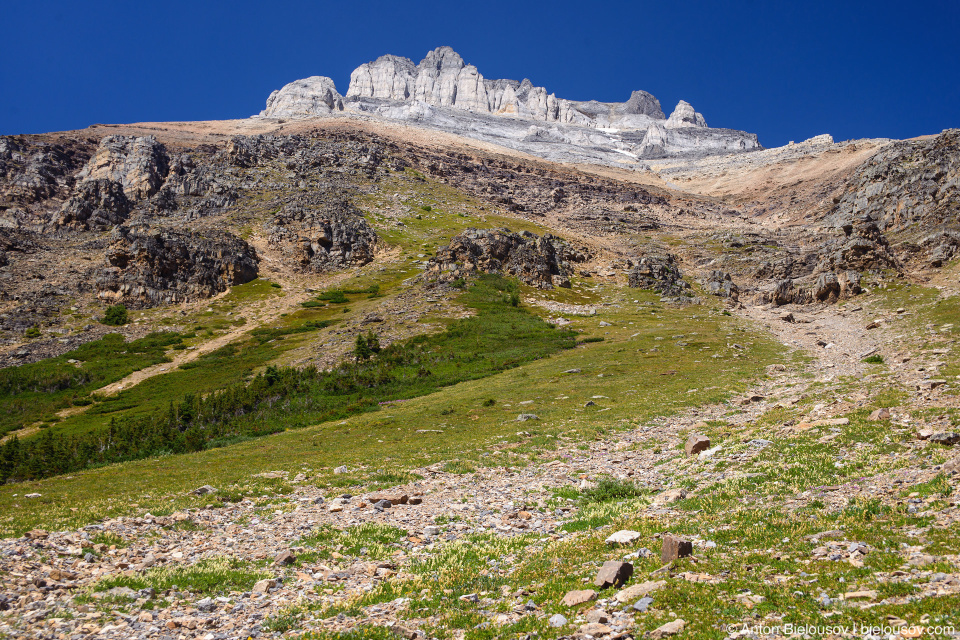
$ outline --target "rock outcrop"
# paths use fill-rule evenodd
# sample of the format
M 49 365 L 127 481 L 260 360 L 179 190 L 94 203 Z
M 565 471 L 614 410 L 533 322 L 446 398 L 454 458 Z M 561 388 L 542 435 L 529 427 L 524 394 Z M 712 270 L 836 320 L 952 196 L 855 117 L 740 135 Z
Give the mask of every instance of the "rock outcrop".
M 80 183 L 98 180 L 106 180 L 118 182 L 129 200 L 136 201 L 149 197 L 159 190 L 169 171 L 169 160 L 165 146 L 151 136 L 140 137 L 124 136 L 107 136 L 101 140 L 100 144 L 93 156 L 76 177 Z
M 644 91 L 634 91 L 626 102 L 612 103 L 561 99 L 528 80 L 488 79 L 449 47 L 441 47 L 429 52 L 419 64 L 399 56 L 385 55 L 354 70 L 347 93 L 342 98 L 329 78 L 316 76 L 294 82 L 271 94 L 260 117 L 287 118 L 329 116 L 340 111 L 357 112 L 458 133 L 554 159 L 574 159 L 617 164 L 635 164 L 638 158 L 677 155 L 701 155 L 761 148 L 755 135 L 732 130 L 708 128 L 704 117 L 682 100 L 667 119 L 657 98 Z
M 688 283 L 684 281 L 674 256 L 668 253 L 661 255 L 650 255 L 641 257 L 628 274 L 628 283 L 630 287 L 656 291 L 666 298 L 678 299 L 691 297 Z
M 733 282 L 730 274 L 721 270 L 711 270 L 704 281 L 704 287 L 708 293 L 720 297 L 730 299 L 735 302 L 739 300 L 739 287 Z
M 584 262 L 588 257 L 584 252 L 574 248 L 562 240 L 550 234 L 539 236 L 530 232 L 515 233 L 505 229 L 486 230 L 469 229 L 454 237 L 448 246 L 443 248 L 430 260 L 427 273 L 435 275 L 444 281 L 451 281 L 477 271 L 508 274 L 527 284 L 543 289 L 570 286 L 569 276 L 573 273 L 572 263 Z
M 872 223 L 880 234 L 900 233 L 908 244 L 894 249 L 902 250 L 907 257 L 918 254 L 932 267 L 940 266 L 955 255 L 958 244 L 955 239 L 960 232 L 960 129 L 950 129 L 934 137 L 898 142 L 879 152 L 860 167 L 826 223 L 844 229 L 847 234 L 865 221 Z M 860 249 L 852 247 L 853 252 L 866 250 L 865 246 Z
M 131 308 L 142 308 L 207 298 L 224 291 L 230 286 L 246 283 L 258 276 L 258 259 L 255 251 L 245 241 L 228 233 L 216 232 L 183 232 L 166 229 L 158 232 L 139 232 L 120 226 L 114 232 L 115 241 L 106 254 L 107 267 L 100 271 L 95 283 L 98 299 L 110 304 L 122 303 Z
M 119 224 L 124 221 L 132 206 L 126 195 L 120 182 L 103 178 L 88 180 L 80 183 L 75 194 L 62 207 L 57 222 L 58 226 L 68 226 L 79 229 L 104 228 Z
M 342 97 L 338 92 L 332 78 L 321 76 L 313 76 L 308 78 L 297 80 L 286 85 L 281 89 L 273 91 L 267 101 L 265 110 L 260 115 L 281 118 L 291 118 L 329 114 L 333 111 L 342 111 L 344 107 Z
M 361 211 L 348 201 L 331 194 L 315 195 L 296 199 L 282 207 L 268 227 L 270 244 L 285 248 L 300 269 L 315 272 L 321 272 L 353 266 L 361 266 L 373 260 L 379 239 L 374 229 L 368 224 Z

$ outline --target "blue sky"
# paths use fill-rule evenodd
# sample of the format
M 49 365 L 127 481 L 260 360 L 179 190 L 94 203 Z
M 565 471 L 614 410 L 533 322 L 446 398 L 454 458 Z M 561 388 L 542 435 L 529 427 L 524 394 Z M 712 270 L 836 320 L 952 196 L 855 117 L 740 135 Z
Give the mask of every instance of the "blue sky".
M 864 137 L 905 138 L 960 126 L 960 1 L 944 0 L 905 2 L 872 1 L 733 1 L 535 2 L 487 0 L 480 2 L 300 2 L 274 1 L 54 2 L 5 2 L 0 74 L 0 135 L 82 128 L 95 123 L 243 118 L 260 111 L 271 90 L 308 75 L 328 75 L 344 93 L 353 67 L 389 52 L 419 61 L 428 50 L 450 44 L 487 78 L 528 78 L 562 98 L 623 101 L 637 88 L 657 95 L 668 114 L 679 99 L 690 101 L 710 124 L 755 132 L 768 148 L 826 132 L 839 140 Z

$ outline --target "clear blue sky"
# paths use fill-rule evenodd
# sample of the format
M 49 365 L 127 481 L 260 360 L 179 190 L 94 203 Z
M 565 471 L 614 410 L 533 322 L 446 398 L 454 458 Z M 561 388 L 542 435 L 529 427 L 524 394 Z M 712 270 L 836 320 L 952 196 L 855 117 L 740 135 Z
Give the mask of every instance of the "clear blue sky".
M 97 123 L 241 118 L 259 112 L 271 91 L 294 79 L 312 75 L 329 75 L 345 93 L 352 68 L 388 52 L 419 60 L 435 46 L 451 45 L 488 78 L 528 78 L 562 98 L 622 101 L 636 88 L 654 93 L 668 113 L 680 98 L 691 102 L 710 124 L 756 132 L 768 148 L 826 132 L 840 139 L 867 137 L 910 137 L 960 126 L 960 4 L 957 0 L 873 1 L 716 1 L 544 2 L 504 1 L 329 2 L 164 0 L 160 2 L 7 1 L 2 8 L 0 134 L 32 133 L 80 128 Z

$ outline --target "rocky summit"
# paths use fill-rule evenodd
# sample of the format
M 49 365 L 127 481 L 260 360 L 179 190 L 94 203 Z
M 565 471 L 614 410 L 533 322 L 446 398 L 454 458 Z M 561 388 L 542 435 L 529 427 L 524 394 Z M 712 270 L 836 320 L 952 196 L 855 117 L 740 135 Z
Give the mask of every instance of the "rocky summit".
M 353 70 L 346 94 L 340 96 L 331 78 L 318 76 L 297 80 L 272 93 L 258 118 L 278 119 L 328 117 L 346 114 L 358 114 L 456 133 L 555 160 L 588 161 L 621 166 L 638 166 L 642 159 L 669 156 L 698 156 L 761 149 L 756 135 L 739 131 L 708 127 L 704 116 L 682 99 L 667 118 L 658 100 L 647 91 L 635 90 L 624 103 L 564 100 L 527 80 L 487 79 L 450 47 L 440 47 L 428 53 L 421 62 L 386 54 Z
M 704 116 L 683 100 L 667 115 L 652 95 L 636 90 L 623 104 L 563 100 L 528 81 L 489 80 L 447 47 L 419 62 L 388 55 L 356 68 L 344 95 L 324 76 L 295 81 L 272 94 L 262 115 L 244 120 L 94 125 L 83 130 L 0 137 L 0 638 L 43 640 L 231 640 L 235 638 L 466 640 L 493 638 L 616 640 L 651 638 L 957 638 L 960 627 L 960 129 L 915 138 L 835 141 L 828 135 L 765 150 L 750 133 L 708 127 Z

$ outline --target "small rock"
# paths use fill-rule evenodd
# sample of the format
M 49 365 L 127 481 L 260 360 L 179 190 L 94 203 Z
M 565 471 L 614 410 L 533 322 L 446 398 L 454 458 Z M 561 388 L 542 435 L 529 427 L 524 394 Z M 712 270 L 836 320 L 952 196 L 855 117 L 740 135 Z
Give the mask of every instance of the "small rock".
M 589 623 L 598 623 L 603 624 L 608 623 L 610 619 L 608 614 L 601 609 L 592 609 L 586 613 L 586 621 Z
M 429 536 L 436 536 L 440 534 L 440 527 L 431 525 L 424 528 L 424 535 Z
M 596 591 L 590 589 L 586 590 L 576 590 L 568 592 L 563 598 L 561 602 L 567 607 L 571 607 L 595 600 L 598 597 Z
M 646 612 L 649 607 L 653 602 L 653 599 L 650 597 L 643 597 L 632 605 L 633 609 L 641 613 Z
M 579 627 L 579 633 L 585 635 L 596 637 L 604 636 L 608 634 L 612 633 L 613 629 L 605 624 L 597 623 L 589 623 Z
M 878 592 L 873 590 L 863 590 L 865 591 L 848 592 L 844 594 L 844 600 L 856 600 L 860 599 L 871 600 L 875 600 L 878 596 Z
M 349 468 L 346 466 L 339 466 L 334 469 L 334 474 L 340 475 L 341 474 L 345 474 L 349 473 Z
M 399 624 L 395 624 L 390 627 L 391 632 L 397 635 L 406 640 L 413 640 L 418 636 L 417 632 Z
M 659 627 L 650 633 L 649 637 L 654 640 L 658 640 L 666 636 L 675 635 L 681 632 L 685 625 L 685 621 L 678 618 Z
M 697 454 L 710 448 L 711 443 L 710 439 L 705 436 L 693 434 L 688 439 L 685 445 L 685 451 L 688 456 L 691 456 Z
M 787 313 L 781 314 L 779 318 L 780 320 L 785 322 L 792 323 L 796 320 L 795 319 L 792 313 L 788 312 Z
M 210 485 L 204 485 L 192 491 L 191 494 L 199 496 L 205 495 L 216 492 L 218 490 Z
M 289 550 L 286 550 L 279 553 L 274 559 L 274 565 L 289 565 L 293 564 L 296 560 L 296 556 Z
M 563 371 L 563 373 L 568 374 L 574 374 L 581 373 L 581 369 L 577 368 L 572 368 L 574 369 L 570 369 Z
M 692 555 L 692 542 L 681 538 L 672 534 L 665 534 L 663 538 L 663 543 L 661 555 L 661 562 L 669 562 L 684 557 Z
M 268 593 L 270 589 L 274 588 L 277 584 L 276 580 L 272 579 L 264 579 L 257 582 L 253 587 L 252 592 L 255 593 Z
M 516 420 L 518 421 L 539 420 L 541 419 L 535 414 L 519 414 Z
M 479 602 L 479 597 L 477 593 L 473 593 L 469 594 L 466 594 L 459 597 L 459 600 L 463 602 L 470 602 L 475 603 Z
M 618 602 L 627 603 L 636 599 L 646 596 L 654 591 L 666 586 L 666 581 L 662 580 L 656 581 L 649 581 L 639 584 L 631 586 L 618 592 L 615 597 Z
M 872 412 L 867 418 L 872 421 L 886 420 L 890 418 L 891 416 L 890 410 L 887 408 L 881 408 Z
M 215 603 L 212 598 L 206 597 L 197 602 L 196 605 L 197 609 L 202 612 L 212 612 L 215 608 Z
M 594 585 L 602 589 L 612 586 L 620 586 L 630 579 L 633 573 L 633 564 L 620 561 L 611 560 L 605 562 L 598 573 L 594 581 Z
M 550 617 L 548 621 L 549 626 L 554 628 L 558 628 L 563 626 L 567 624 L 568 620 L 563 615 L 558 613 Z
M 611 545 L 627 545 L 631 544 L 642 537 L 642 534 L 638 532 L 629 530 L 620 530 L 609 536 L 605 541 L 606 544 Z
M 943 433 L 936 433 L 930 436 L 929 440 L 932 442 L 948 446 L 952 446 L 960 443 L 960 433 L 954 432 L 947 432 Z
M 42 497 L 42 494 L 38 493 L 29 493 L 24 495 L 24 497 L 30 499 Z

